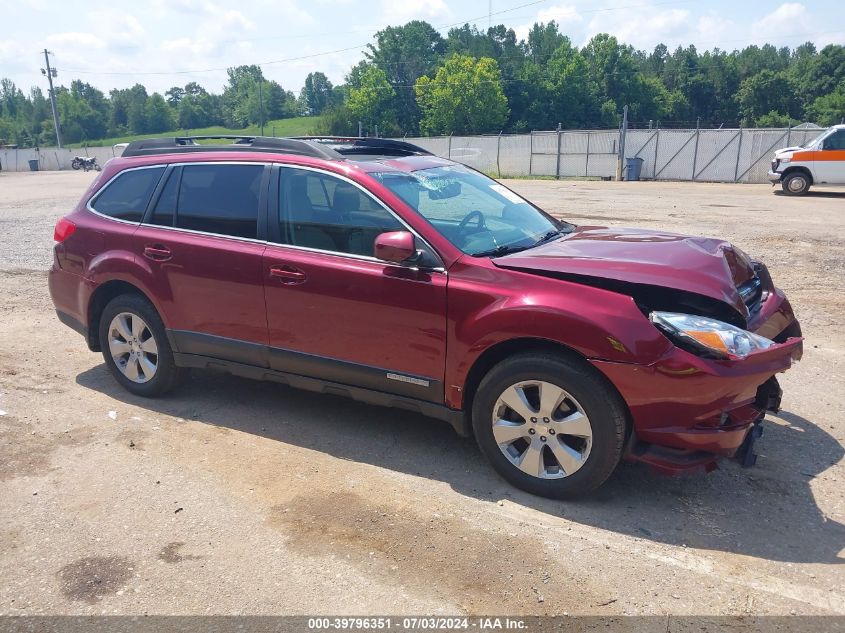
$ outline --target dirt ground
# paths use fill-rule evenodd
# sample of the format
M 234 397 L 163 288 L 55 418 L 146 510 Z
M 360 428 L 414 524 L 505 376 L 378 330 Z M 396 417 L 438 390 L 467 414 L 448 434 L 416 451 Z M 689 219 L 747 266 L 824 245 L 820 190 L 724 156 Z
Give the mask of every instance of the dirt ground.
M 628 183 L 518 180 L 507 183 L 542 206 L 578 224 L 645 226 L 727 238 L 769 264 L 773 278 L 789 294 L 807 336 L 805 359 L 783 377 L 783 413 L 768 417 L 757 467 L 746 471 L 729 461 L 711 475 L 668 478 L 626 463 L 594 497 L 578 502 L 553 502 L 519 492 L 498 479 L 471 442 L 457 438 L 445 424 L 410 414 L 210 373 L 195 373 L 183 389 L 162 400 L 143 400 L 121 390 L 81 338 L 56 320 L 46 286 L 53 225 L 76 201 L 94 176 L 83 173 L 0 174 L 0 539 L 0 614 L 456 614 L 460 613 L 557 614 L 845 614 L 845 379 L 845 192 L 817 190 L 802 200 L 775 194 L 768 186 L 673 183 Z

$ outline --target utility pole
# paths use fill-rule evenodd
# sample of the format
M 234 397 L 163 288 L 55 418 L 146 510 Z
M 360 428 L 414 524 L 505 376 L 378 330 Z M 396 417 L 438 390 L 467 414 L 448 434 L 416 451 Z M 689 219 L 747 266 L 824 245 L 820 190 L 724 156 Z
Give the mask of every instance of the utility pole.
M 260 135 L 264 137 L 264 123 L 263 102 L 262 89 L 263 79 L 260 79 L 258 83 L 259 101 L 259 108 L 260 130 Z
M 45 48 L 43 52 L 45 57 L 46 69 L 42 68 L 41 70 L 42 74 L 47 76 L 49 84 L 49 93 L 54 124 L 58 148 L 61 149 L 62 145 L 60 133 L 59 122 L 56 105 L 55 95 L 52 78 L 57 76 L 57 70 L 50 67 L 49 56 L 50 52 Z
M 623 118 L 620 126 L 619 139 L 619 143 L 616 174 L 616 181 L 622 181 L 624 174 L 625 148 L 626 142 L 626 138 L 628 127 L 628 107 L 626 104 L 623 108 Z

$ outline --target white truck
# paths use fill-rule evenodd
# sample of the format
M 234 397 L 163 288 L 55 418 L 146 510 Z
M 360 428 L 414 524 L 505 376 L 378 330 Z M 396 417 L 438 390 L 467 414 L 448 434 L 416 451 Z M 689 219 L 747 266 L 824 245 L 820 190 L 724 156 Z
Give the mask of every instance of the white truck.
M 829 128 L 803 147 L 792 147 L 776 150 L 768 176 L 773 185 L 780 182 L 786 195 L 805 195 L 813 184 L 845 185 L 845 125 L 836 125 Z

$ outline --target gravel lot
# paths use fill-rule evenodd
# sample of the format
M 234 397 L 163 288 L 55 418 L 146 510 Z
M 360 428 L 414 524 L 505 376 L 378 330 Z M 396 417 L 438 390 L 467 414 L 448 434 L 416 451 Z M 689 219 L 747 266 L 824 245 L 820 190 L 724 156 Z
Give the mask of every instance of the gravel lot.
M 845 614 L 845 468 L 845 358 L 845 192 L 819 190 L 804 199 L 787 198 L 759 185 L 513 181 L 509 185 L 546 208 L 580 224 L 636 225 L 724 237 L 768 263 L 775 281 L 788 292 L 807 336 L 805 359 L 784 377 L 784 412 L 768 418 L 757 467 L 746 471 L 727 461 L 711 475 L 667 479 L 638 466 L 622 465 L 610 482 L 588 501 L 560 503 L 521 494 L 498 479 L 471 443 L 457 438 L 445 424 L 408 414 L 210 373 L 196 373 L 181 390 L 164 400 L 144 401 L 118 389 L 98 356 L 55 318 L 46 285 L 53 225 L 78 199 L 95 174 L 46 173 L 0 175 L 0 476 L 0 614 L 233 614 L 540 613 L 601 614 Z

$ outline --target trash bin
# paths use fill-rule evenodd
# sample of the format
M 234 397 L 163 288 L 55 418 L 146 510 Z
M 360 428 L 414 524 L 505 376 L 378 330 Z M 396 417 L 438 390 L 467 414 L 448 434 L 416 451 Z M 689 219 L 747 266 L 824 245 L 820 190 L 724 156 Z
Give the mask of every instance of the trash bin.
M 643 158 L 635 157 L 626 159 L 626 168 L 625 181 L 639 181 L 643 162 Z
M 28 161 L 29 166 L 31 171 L 39 171 L 39 160 L 37 159 L 33 159 Z

